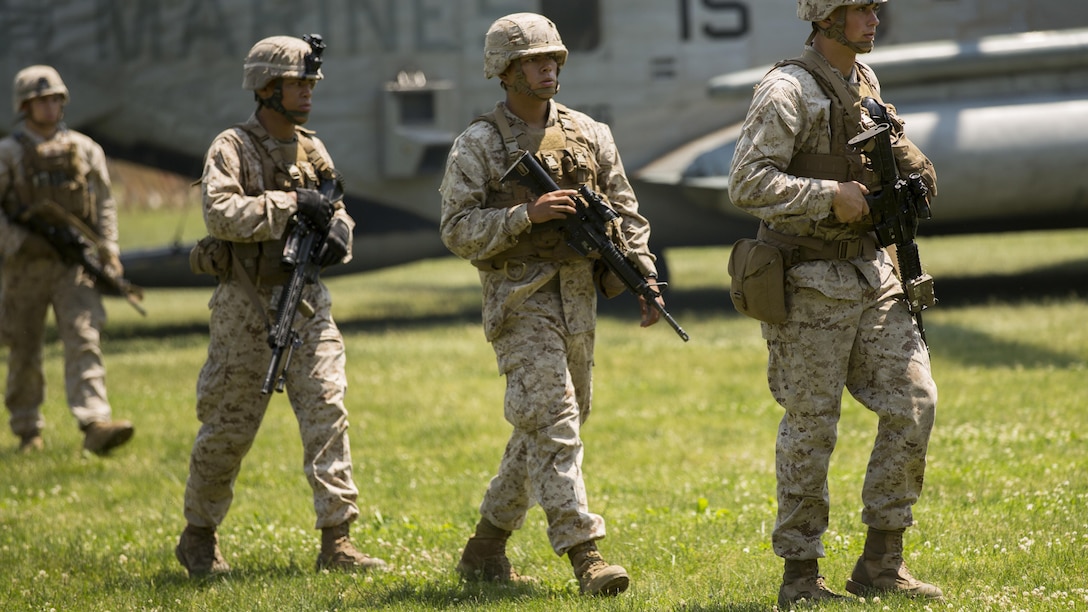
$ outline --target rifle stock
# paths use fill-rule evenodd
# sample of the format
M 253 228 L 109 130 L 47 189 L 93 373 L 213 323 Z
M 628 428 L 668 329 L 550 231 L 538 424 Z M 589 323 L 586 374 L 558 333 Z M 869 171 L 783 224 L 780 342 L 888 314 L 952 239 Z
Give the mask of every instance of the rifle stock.
M 658 310 L 664 319 L 685 342 L 689 340 L 689 336 L 658 301 L 659 290 L 668 284 L 661 282 L 650 283 L 636 266 L 621 252 L 607 235 L 606 225 L 619 216 L 599 196 L 582 184 L 577 190 L 579 196 L 572 198 L 577 212 L 567 216 L 565 224 L 568 245 L 581 255 L 589 257 L 596 255 L 623 283 L 627 290 L 640 297 L 650 306 Z M 525 152 L 506 172 L 501 181 L 514 180 L 538 194 L 547 193 L 561 189 L 541 166 L 532 154 Z
M 905 179 L 900 175 L 894 155 L 891 140 L 891 122 L 885 107 L 871 97 L 866 97 L 861 102 L 877 125 L 850 140 L 849 145 L 866 154 L 870 169 L 877 173 L 881 181 L 880 189 L 866 196 L 878 242 L 884 247 L 895 247 L 898 268 L 910 311 L 916 320 L 922 340 L 927 343 L 921 312 L 936 303 L 932 277 L 923 271 L 915 239 L 920 219 L 928 219 L 931 215 L 928 200 L 928 189 L 918 173 L 913 173 Z

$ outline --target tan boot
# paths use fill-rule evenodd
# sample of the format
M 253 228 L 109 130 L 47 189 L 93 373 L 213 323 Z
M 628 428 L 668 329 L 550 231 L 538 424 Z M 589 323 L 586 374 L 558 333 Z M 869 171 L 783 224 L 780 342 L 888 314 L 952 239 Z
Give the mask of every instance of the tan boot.
M 786 559 L 784 563 L 783 581 L 778 594 L 778 609 L 787 610 L 795 604 L 815 604 L 825 601 L 846 600 L 845 596 L 835 593 L 828 588 L 824 577 L 819 574 L 818 560 L 796 560 Z
M 467 542 L 459 562 L 456 567 L 456 571 L 465 581 L 480 582 L 520 583 L 535 582 L 533 578 L 518 574 L 512 567 L 505 553 L 505 544 L 512 533 L 495 526 L 485 518 L 481 518 L 476 527 L 475 533 Z
M 623 567 L 607 563 L 601 556 L 594 541 L 590 541 L 575 546 L 567 551 L 573 568 L 580 585 L 580 592 L 586 595 L 595 596 L 599 595 L 614 596 L 623 592 L 629 587 L 629 576 Z
M 938 599 L 943 598 L 943 592 L 937 586 L 920 581 L 913 577 L 903 561 L 903 530 L 885 531 L 869 528 L 862 556 L 858 559 L 851 576 L 846 585 L 846 590 L 856 595 L 875 595 L 885 593 L 900 593 L 913 598 Z
M 388 565 L 384 560 L 372 557 L 357 550 L 351 542 L 349 535 L 349 523 L 345 522 L 337 526 L 322 529 L 321 550 L 316 562 L 317 572 L 326 569 L 333 571 L 364 571 L 385 569 Z
M 44 449 L 44 441 L 39 432 L 20 436 L 20 445 L 17 451 L 22 454 L 28 454 L 40 451 Z
M 198 527 L 188 524 L 180 537 L 175 550 L 175 555 L 181 565 L 187 569 L 190 578 L 202 577 L 227 572 L 231 569 L 221 555 L 218 545 L 218 538 L 214 527 Z
M 108 421 L 106 422 L 94 422 L 84 428 L 84 441 L 83 448 L 97 455 L 106 455 L 110 450 L 127 442 L 132 436 L 134 432 L 134 426 L 129 421 Z

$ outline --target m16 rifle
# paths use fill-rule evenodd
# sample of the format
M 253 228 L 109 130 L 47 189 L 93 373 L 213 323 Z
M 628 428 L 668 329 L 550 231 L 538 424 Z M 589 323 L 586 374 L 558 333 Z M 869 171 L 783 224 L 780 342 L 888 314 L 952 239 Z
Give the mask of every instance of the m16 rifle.
M 261 395 L 269 395 L 272 391 L 283 392 L 286 382 L 286 375 L 294 350 L 302 345 L 300 334 L 293 326 L 296 313 L 300 312 L 308 318 L 314 317 L 314 309 L 302 297 L 305 286 L 317 282 L 320 272 L 320 259 L 330 228 L 318 228 L 302 215 L 296 215 L 293 228 L 286 241 L 281 258 L 281 266 L 292 271 L 289 280 L 282 287 L 277 305 L 276 316 L 269 330 L 268 341 L 272 354 L 261 391 Z M 322 180 L 318 191 L 331 201 L 335 201 L 342 196 L 342 185 L 338 178 Z
M 8 217 L 12 222 L 41 237 L 57 252 L 63 262 L 69 265 L 79 265 L 94 279 L 96 287 L 105 295 L 122 297 L 141 315 L 146 316 L 146 312 L 140 304 L 143 298 L 143 290 L 122 277 L 113 275 L 106 271 L 100 259 L 97 246 L 99 239 L 94 231 L 77 217 L 56 203 L 46 200 L 34 204 Z
M 658 310 L 666 321 L 685 342 L 689 340 L 689 336 L 658 301 L 659 292 L 655 290 L 667 286 L 664 282 L 648 282 L 641 272 L 616 246 L 608 236 L 606 227 L 619 216 L 599 196 L 583 185 L 577 189 L 579 195 L 572 198 L 577 212 L 567 216 L 565 222 L 567 244 L 581 255 L 588 257 L 599 257 L 606 267 L 618 277 L 629 291 L 643 298 L 645 303 Z M 501 181 L 514 180 L 540 195 L 561 189 L 532 154 L 525 152 L 506 172 Z
M 866 196 L 878 243 L 883 247 L 894 247 L 900 275 L 909 309 L 916 321 L 922 340 L 927 342 L 921 312 L 936 303 L 932 276 L 923 272 L 915 239 L 919 220 L 931 218 L 927 187 L 918 173 L 913 173 L 904 179 L 900 174 L 894 157 L 891 139 L 891 121 L 886 108 L 872 97 L 866 97 L 861 102 L 877 125 L 850 140 L 848 144 L 856 150 L 864 152 L 868 160 L 868 165 L 881 179 L 880 189 Z

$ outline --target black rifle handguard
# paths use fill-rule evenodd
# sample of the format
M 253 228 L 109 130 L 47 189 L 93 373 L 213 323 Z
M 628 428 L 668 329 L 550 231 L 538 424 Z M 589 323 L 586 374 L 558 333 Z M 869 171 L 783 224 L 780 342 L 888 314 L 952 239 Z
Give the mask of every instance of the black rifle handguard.
M 667 286 L 664 282 L 649 282 L 632 262 L 623 255 L 608 236 L 606 230 L 607 224 L 619 216 L 595 193 L 582 184 L 577 190 L 578 196 L 572 198 L 576 212 L 567 216 L 565 223 L 567 242 L 570 247 L 583 256 L 598 255 L 608 269 L 618 277 L 629 291 L 642 298 L 650 306 L 658 310 L 663 318 L 685 342 L 689 340 L 689 336 L 657 300 L 660 288 Z M 504 174 L 502 181 L 514 180 L 540 195 L 561 189 L 542 167 L 532 154 L 525 152 Z
M 891 121 L 886 108 L 873 98 L 867 97 L 861 101 L 876 125 L 848 141 L 848 145 L 856 151 L 863 152 L 868 160 L 867 166 L 880 177 L 880 187 L 866 196 L 874 231 L 881 246 L 886 247 L 894 246 L 901 279 L 909 308 L 917 323 L 922 340 L 926 342 L 925 331 L 922 320 L 922 311 L 936 303 L 931 276 L 923 272 L 915 240 L 919 220 L 931 218 L 928 200 L 928 189 L 918 173 L 913 173 L 907 178 L 901 177 L 894 155 L 891 139 Z
M 289 279 L 282 287 L 276 311 L 276 317 L 269 330 L 268 341 L 272 354 L 261 391 L 262 395 L 269 395 L 272 391 L 283 392 L 286 382 L 286 375 L 294 350 L 301 345 L 301 338 L 293 326 L 295 316 L 301 309 L 308 318 L 314 315 L 311 307 L 303 301 L 302 296 L 305 286 L 317 282 L 320 272 L 320 255 L 330 228 L 317 228 L 305 215 L 299 214 L 295 216 L 295 224 L 285 243 L 280 265 L 292 271 Z M 319 190 L 328 201 L 335 201 L 343 196 L 339 178 L 323 180 Z

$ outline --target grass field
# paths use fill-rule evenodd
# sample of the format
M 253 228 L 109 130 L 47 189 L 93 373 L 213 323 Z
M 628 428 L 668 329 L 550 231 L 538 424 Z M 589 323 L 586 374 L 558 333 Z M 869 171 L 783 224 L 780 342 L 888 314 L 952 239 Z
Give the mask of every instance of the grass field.
M 584 431 L 590 508 L 606 517 L 610 536 L 600 544 L 606 558 L 629 569 L 633 587 L 616 600 L 579 598 L 568 562 L 549 551 L 539 508 L 511 540 L 510 555 L 518 570 L 541 579 L 535 586 L 511 588 L 459 584 L 452 571 L 509 431 L 502 417 L 503 384 L 479 324 L 479 288 L 472 266 L 449 258 L 329 281 L 347 344 L 352 449 L 361 516 L 352 533 L 360 547 L 391 562 L 391 572 L 370 576 L 314 573 L 318 541 L 295 422 L 283 396 L 275 398 L 237 484 L 235 504 L 220 531 L 222 548 L 234 571 L 224 577 L 191 583 L 172 555 L 183 521 L 181 504 L 190 446 L 195 434 L 194 387 L 206 350 L 207 290 L 150 290 L 144 303 L 150 315 L 143 320 L 122 301 L 112 299 L 105 346 L 114 415 L 136 422 L 134 441 L 108 458 L 80 455 L 80 435 L 64 406 L 60 348 L 54 339 L 46 347 L 46 451 L 18 456 L 11 435 L 0 444 L 0 610 L 635 610 L 754 611 L 773 607 L 782 566 L 768 545 L 775 514 L 773 448 L 780 411 L 765 387 L 766 352 L 756 322 L 735 315 L 724 291 L 726 248 L 670 251 L 670 309 L 693 339 L 685 345 L 666 326 L 638 329 L 635 306 L 624 296 L 605 305 L 599 329 L 593 415 Z M 1088 382 L 1087 230 L 923 239 L 920 248 L 943 302 L 925 315 L 940 399 L 924 496 L 915 509 L 919 525 L 907 532 L 908 562 L 916 575 L 944 587 L 946 600 L 928 605 L 890 597 L 864 610 L 1088 610 Z M 861 549 L 865 529 L 859 520 L 861 477 L 874 433 L 875 418 L 847 396 L 831 473 L 832 521 L 821 569 L 839 591 Z M 822 609 L 861 609 L 855 602 Z

